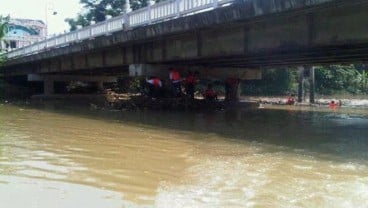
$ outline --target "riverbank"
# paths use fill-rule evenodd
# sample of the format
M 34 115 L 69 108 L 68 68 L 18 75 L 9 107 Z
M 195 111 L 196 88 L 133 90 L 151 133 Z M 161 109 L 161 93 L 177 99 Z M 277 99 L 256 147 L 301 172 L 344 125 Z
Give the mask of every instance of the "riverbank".
M 104 109 L 127 110 L 140 110 L 144 109 L 161 110 L 192 110 L 215 109 L 222 109 L 236 107 L 257 107 L 261 104 L 278 105 L 286 105 L 287 97 L 285 96 L 240 96 L 240 102 L 234 103 L 224 101 L 224 97 L 219 96 L 219 100 L 211 102 L 205 101 L 202 96 L 198 96 L 193 100 L 185 96 L 177 98 L 152 98 L 138 94 L 128 93 L 116 93 L 108 90 L 107 93 L 101 94 L 65 94 L 43 95 L 35 95 L 31 97 L 31 102 L 59 101 L 86 105 L 93 109 Z M 333 99 L 335 102 L 340 101 L 343 107 L 368 107 L 368 96 L 336 95 L 338 96 L 318 96 L 313 106 L 327 106 Z M 21 99 L 9 98 L 0 97 L 1 102 L 19 102 Z M 296 103 L 296 105 L 310 106 L 308 101 L 301 103 Z M 22 99 L 26 101 L 28 102 L 28 99 Z
M 341 101 L 342 106 L 350 107 L 368 107 L 368 96 L 361 95 L 359 96 L 354 96 L 350 95 L 346 96 L 338 95 L 333 95 L 329 96 L 321 96 L 315 99 L 315 101 L 314 105 L 327 105 L 332 101 Z M 257 102 L 263 104 L 270 104 L 279 105 L 286 104 L 287 98 L 286 96 L 242 96 L 241 99 L 245 99 L 251 101 Z M 309 101 L 308 99 L 301 103 L 296 103 L 296 105 L 309 105 Z

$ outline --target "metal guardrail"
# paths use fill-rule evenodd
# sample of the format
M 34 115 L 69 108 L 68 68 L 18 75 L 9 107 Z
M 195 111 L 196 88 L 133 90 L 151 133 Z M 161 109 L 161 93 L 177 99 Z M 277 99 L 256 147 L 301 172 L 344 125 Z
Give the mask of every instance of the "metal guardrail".
M 117 16 L 102 22 L 74 31 L 37 42 L 31 45 L 11 51 L 5 54 L 8 59 L 13 59 L 21 56 L 25 56 L 38 53 L 53 48 L 66 46 L 71 43 L 93 38 L 98 36 L 107 35 L 120 30 L 129 29 L 140 26 L 165 21 L 174 18 L 216 8 L 223 5 L 232 3 L 235 0 L 168 0 L 153 5 L 130 12 L 124 15 Z

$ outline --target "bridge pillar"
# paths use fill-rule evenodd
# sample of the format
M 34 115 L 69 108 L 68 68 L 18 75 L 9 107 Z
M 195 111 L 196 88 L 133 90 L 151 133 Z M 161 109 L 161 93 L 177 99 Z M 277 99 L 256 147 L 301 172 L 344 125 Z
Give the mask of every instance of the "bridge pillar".
M 54 80 L 47 79 L 43 81 L 44 83 L 44 94 L 46 95 L 50 95 L 54 94 L 55 90 L 54 89 Z
M 298 67 L 298 102 L 302 102 L 305 101 L 306 92 L 304 84 L 305 84 L 305 78 L 308 78 L 309 90 L 309 102 L 311 103 L 315 103 L 315 75 L 314 70 L 315 70 L 313 66 L 302 66 Z
M 304 68 L 305 67 L 301 66 L 299 67 L 298 68 L 298 97 L 297 101 L 300 103 L 301 102 L 303 102 L 303 94 L 304 88 L 303 90 L 304 85 L 303 87 L 304 77 Z
M 237 102 L 239 101 L 240 93 L 240 78 L 228 77 L 225 82 L 225 101 L 232 102 Z
M 104 82 L 102 81 L 98 81 L 96 82 L 97 90 L 102 92 L 104 89 Z
M 311 103 L 315 103 L 315 68 L 312 66 L 310 66 L 309 69 L 309 79 L 310 93 L 309 102 Z

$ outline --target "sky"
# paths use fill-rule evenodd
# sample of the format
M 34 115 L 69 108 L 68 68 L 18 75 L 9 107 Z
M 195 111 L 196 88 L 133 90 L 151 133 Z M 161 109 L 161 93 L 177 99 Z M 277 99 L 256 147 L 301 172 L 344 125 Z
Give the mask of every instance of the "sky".
M 48 23 L 48 34 L 59 34 L 65 31 L 69 31 L 69 26 L 63 19 L 70 18 L 75 18 L 78 13 L 82 12 L 82 7 L 79 3 L 79 0 L 0 0 L 0 15 L 7 16 L 8 14 L 12 18 L 19 18 L 41 20 Z M 54 10 L 58 14 L 53 15 Z

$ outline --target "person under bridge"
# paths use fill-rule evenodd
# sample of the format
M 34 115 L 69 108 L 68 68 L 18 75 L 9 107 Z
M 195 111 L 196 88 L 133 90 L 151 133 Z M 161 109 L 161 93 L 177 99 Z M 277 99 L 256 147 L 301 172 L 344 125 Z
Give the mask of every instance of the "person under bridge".
M 173 68 L 169 68 L 170 74 L 169 72 L 169 77 L 171 84 L 171 90 L 174 97 L 178 97 L 181 96 L 181 84 L 182 80 L 180 74 L 177 70 Z
M 148 79 L 146 79 L 146 81 L 148 85 L 148 96 L 153 97 L 160 97 L 162 93 L 161 94 L 162 88 L 162 82 L 158 77 L 152 76 Z
M 215 101 L 219 98 L 217 98 L 217 94 L 213 88 L 213 85 L 212 84 L 209 84 L 208 83 L 207 88 L 204 93 L 203 95 L 205 99 L 205 100 L 210 101 Z

